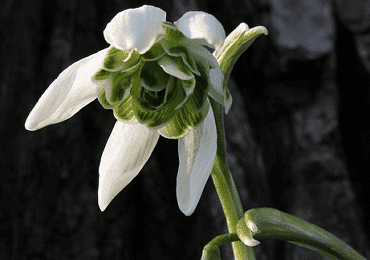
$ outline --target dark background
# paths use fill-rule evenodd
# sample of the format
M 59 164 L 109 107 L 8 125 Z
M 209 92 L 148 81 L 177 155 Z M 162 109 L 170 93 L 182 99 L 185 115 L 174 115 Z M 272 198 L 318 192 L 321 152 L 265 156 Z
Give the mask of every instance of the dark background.
M 120 11 L 150 3 L 167 11 L 167 21 L 174 21 L 190 10 L 200 10 L 211 13 L 220 20 L 228 34 L 243 21 L 251 27 L 263 24 L 269 31 L 269 36 L 261 36 L 241 58 L 234 69 L 229 87 L 235 101 L 226 119 L 229 163 L 239 189 L 244 209 L 269 206 L 293 214 L 318 225 L 338 236 L 365 256 L 370 258 L 370 181 L 369 177 L 370 135 L 368 120 L 370 104 L 370 1 L 352 0 L 248 0 L 208 1 L 182 0 L 171 1 L 69 0 L 2 0 L 0 15 L 0 144 L 1 186 L 0 259 L 66 259 L 70 260 L 85 259 L 199 259 L 204 245 L 216 235 L 227 232 L 222 210 L 210 178 L 194 215 L 185 217 L 178 208 L 175 195 L 175 184 L 178 164 L 177 153 L 177 141 L 161 138 L 151 157 L 140 174 L 114 199 L 104 213 L 100 212 L 97 203 L 98 169 L 101 154 L 115 121 L 111 110 L 105 110 L 95 101 L 65 122 L 30 133 L 23 128 L 28 114 L 48 85 L 70 64 L 107 46 L 102 34 L 107 23 Z M 284 242 L 263 241 L 255 250 L 258 259 L 324 259 L 315 253 Z M 231 259 L 231 246 L 220 248 L 225 259 Z

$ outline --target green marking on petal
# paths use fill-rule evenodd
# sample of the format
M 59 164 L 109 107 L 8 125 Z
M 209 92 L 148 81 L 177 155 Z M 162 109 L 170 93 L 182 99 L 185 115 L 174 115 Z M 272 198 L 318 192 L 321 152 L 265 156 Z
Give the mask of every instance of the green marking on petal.
M 191 72 L 199 76 L 200 74 L 199 70 L 198 70 L 196 62 L 196 57 L 188 50 L 188 46 L 190 48 L 193 46 L 190 44 L 188 44 L 188 40 L 185 36 L 184 38 L 175 41 L 171 41 L 169 38 L 165 38 L 159 42 L 162 46 L 167 55 L 171 57 L 179 57 L 182 59 L 182 63 L 185 64 L 186 67 L 191 70 Z M 194 42 L 194 44 L 198 44 L 196 43 Z M 203 48 L 203 47 L 199 45 L 199 46 Z
M 177 88 L 173 87 L 169 89 L 165 89 L 169 92 L 173 92 L 170 94 L 173 95 L 168 103 L 163 104 L 159 104 L 160 108 L 156 111 L 153 111 L 153 109 L 149 110 L 147 108 L 143 109 L 143 104 L 134 102 L 134 109 L 135 115 L 140 124 L 145 124 L 151 128 L 160 128 L 170 120 L 173 116 L 175 114 L 176 98 L 179 93 Z
M 194 128 L 203 122 L 208 113 L 209 103 L 205 101 L 205 104 L 199 112 L 195 112 L 188 101 L 182 108 L 178 110 L 169 123 L 167 124 L 163 128 L 159 130 L 160 133 L 168 138 L 172 138 L 176 139 L 180 138 L 184 136 L 188 133 L 190 129 Z
M 196 84 L 192 94 L 186 104 L 187 106 L 195 112 L 198 112 L 202 110 L 207 103 L 208 94 L 210 87 L 210 86 L 207 75 L 202 77 L 196 77 Z
M 167 55 L 157 61 L 159 62 L 158 63 L 162 68 L 165 72 L 182 80 L 188 80 L 194 78 L 193 74 L 189 68 L 190 67 L 186 66 L 182 59 L 179 57 L 172 57 Z
M 120 103 L 114 107 L 114 116 L 118 119 L 122 121 L 128 122 L 132 122 L 135 121 L 136 117 L 135 116 L 133 102 L 132 96 L 129 94 L 128 94 L 121 103 Z
M 161 128 L 171 120 L 176 112 L 176 106 L 184 100 L 186 96 L 183 90 L 177 86 L 181 81 L 175 78 L 176 77 L 171 77 L 169 82 L 169 86 L 167 87 L 163 103 L 153 109 L 147 109 L 142 103 L 134 101 L 134 105 L 135 115 L 137 119 L 140 123 L 145 124 L 151 128 L 157 129 Z
M 198 44 L 192 40 L 187 38 L 183 40 L 183 43 L 186 48 L 187 47 L 190 56 L 194 57 L 195 61 L 197 65 L 201 64 L 204 67 L 208 66 L 210 68 L 214 68 L 219 67 L 219 65 L 215 57 L 204 47 Z
M 163 48 L 161 44 L 159 43 L 155 43 L 147 52 L 142 55 L 143 59 L 147 61 L 153 61 L 158 59 L 162 57 L 166 53 Z
M 137 70 L 140 66 L 143 61 L 141 58 L 141 56 L 137 51 L 133 50 L 131 50 L 129 54 L 125 60 L 122 66 L 122 71 L 124 71 Z
M 106 92 L 106 98 L 109 103 L 113 105 L 119 102 L 121 102 L 128 93 L 132 85 L 135 84 L 135 81 L 140 81 L 140 72 L 142 67 L 144 63 L 141 61 L 130 70 L 128 71 L 111 73 L 110 84 L 106 84 L 105 90 Z
M 141 72 L 141 79 L 143 83 L 143 86 L 146 90 L 151 91 L 159 91 L 163 90 L 167 86 L 170 75 L 167 74 L 158 63 L 157 61 L 152 61 L 154 62 L 145 62 Z
M 106 109 L 111 109 L 113 106 L 107 101 L 106 96 L 105 90 L 104 89 L 99 93 L 98 98 L 98 99 L 102 106 Z
M 116 48 L 112 46 L 113 47 L 110 47 L 105 58 L 103 62 L 103 67 L 105 70 L 114 71 L 121 70 L 121 68 L 123 64 L 125 59 L 128 57 L 129 53 L 128 51 L 121 50 Z
M 166 53 L 171 56 L 180 57 L 181 57 L 184 63 L 190 68 L 193 73 L 198 75 L 199 76 L 200 76 L 200 72 L 198 71 L 197 66 L 195 61 L 189 53 L 187 49 L 184 45 L 178 45 L 170 47 L 165 44 L 164 43 Z
M 172 43 L 178 42 L 182 39 L 185 38 L 184 34 L 179 30 L 178 30 L 177 26 L 170 22 L 163 22 L 162 24 L 165 31 L 165 39 L 169 41 L 170 42 L 174 42 Z
M 93 79 L 97 81 L 106 81 L 110 76 L 111 74 L 112 73 L 103 69 L 101 69 L 97 71 L 94 76 Z
M 112 46 L 108 51 L 106 56 L 103 62 L 103 68 L 104 70 L 112 72 L 125 71 L 129 70 L 134 69 L 137 64 L 140 63 L 140 54 L 136 51 L 135 50 L 127 51 L 121 50 L 116 48 Z
M 131 75 L 126 75 L 129 73 L 114 73 L 111 78 L 111 82 L 110 86 L 105 88 L 107 101 L 112 104 L 116 104 L 116 103 L 121 101 L 127 93 L 131 84 Z
M 186 95 L 190 95 L 192 94 L 194 90 L 196 85 L 196 81 L 194 77 L 193 79 L 187 80 L 182 80 L 181 82 L 181 86 L 184 91 L 185 91 Z

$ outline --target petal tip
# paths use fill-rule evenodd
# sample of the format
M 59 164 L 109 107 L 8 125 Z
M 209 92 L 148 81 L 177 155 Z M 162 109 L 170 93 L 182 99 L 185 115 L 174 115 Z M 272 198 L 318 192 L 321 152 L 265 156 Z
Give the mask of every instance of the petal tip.
M 183 138 L 179 138 L 179 168 L 177 178 L 176 192 L 179 208 L 186 216 L 190 216 L 194 211 L 197 206 L 210 175 L 215 161 L 217 146 L 217 132 L 213 112 L 211 108 L 209 111 L 204 121 L 197 127 L 193 129 Z
M 256 232 L 258 231 L 258 227 L 257 226 L 254 222 L 250 221 L 246 221 L 246 223 L 248 227 L 251 231 L 255 233 Z
M 262 34 L 268 35 L 268 31 L 266 27 L 262 26 L 259 26 L 255 27 L 256 30 Z
M 108 201 L 105 201 L 99 198 L 98 200 L 98 204 L 101 211 L 101 212 L 105 211 L 105 210 L 109 204 L 109 203 L 106 202 Z
M 195 207 L 186 207 L 179 205 L 180 210 L 182 211 L 184 215 L 189 216 L 191 216 L 193 213 L 195 209 Z
M 25 123 L 25 129 L 29 131 L 33 131 L 37 130 L 37 126 L 36 128 L 37 125 L 31 121 L 27 119 Z
M 244 32 L 246 33 L 250 33 L 248 32 L 256 33 L 260 35 L 261 34 L 268 35 L 268 31 L 266 27 L 262 26 L 258 26 L 254 27 L 247 31 Z
M 31 131 L 35 131 L 40 129 L 48 125 L 44 120 L 44 122 L 40 122 L 37 120 L 34 119 L 37 118 L 33 115 L 32 110 L 26 121 L 24 125 L 26 130 Z
M 260 244 L 260 242 L 254 239 L 249 239 L 251 240 L 245 240 L 243 241 L 245 245 L 246 244 L 248 246 L 252 247 L 256 246 Z

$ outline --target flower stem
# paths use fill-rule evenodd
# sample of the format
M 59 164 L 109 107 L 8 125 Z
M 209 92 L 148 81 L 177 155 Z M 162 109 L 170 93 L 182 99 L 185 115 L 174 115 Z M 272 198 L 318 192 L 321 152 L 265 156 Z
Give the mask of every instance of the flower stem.
M 211 99 L 210 100 L 215 117 L 217 130 L 217 152 L 215 162 L 211 174 L 216 190 L 220 199 L 227 223 L 228 229 L 230 233 L 236 233 L 237 229 L 236 226 L 238 222 L 243 216 L 244 212 L 242 206 L 232 175 L 228 167 L 226 153 L 226 147 L 223 122 L 223 108 L 218 103 Z M 233 253 L 236 260 L 248 259 L 252 260 L 255 259 L 253 249 L 245 245 L 240 241 L 236 242 L 232 242 Z

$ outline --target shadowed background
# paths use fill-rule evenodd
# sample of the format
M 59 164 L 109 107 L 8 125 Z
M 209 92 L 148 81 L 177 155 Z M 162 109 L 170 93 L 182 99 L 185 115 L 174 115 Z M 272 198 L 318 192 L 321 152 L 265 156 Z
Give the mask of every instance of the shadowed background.
M 2 65 L 0 75 L 0 142 L 1 186 L 0 259 L 48 259 L 111 259 L 200 259 L 202 247 L 216 235 L 227 232 L 222 210 L 210 178 L 194 215 L 186 217 L 178 209 L 175 193 L 177 166 L 177 141 L 161 138 L 152 155 L 140 174 L 114 199 L 104 213 L 100 212 L 97 203 L 98 169 L 101 155 L 115 121 L 111 110 L 104 110 L 96 100 L 67 121 L 33 132 L 25 131 L 24 125 L 27 115 L 50 83 L 70 64 L 107 46 L 102 34 L 107 23 L 120 11 L 150 3 L 167 11 L 167 21 L 176 21 L 187 11 L 200 10 L 213 14 L 224 26 L 227 34 L 244 21 L 251 27 L 262 24 L 269 29 L 269 35 L 260 37 L 236 64 L 229 85 L 234 101 L 232 108 L 225 118 L 229 161 L 245 210 L 254 207 L 273 207 L 300 217 L 318 225 L 335 234 L 360 252 L 366 257 L 370 258 L 370 193 L 369 184 L 370 128 L 367 121 L 370 105 L 370 1 L 352 0 L 260 0 L 198 1 L 190 0 L 170 1 L 34 0 L 30 1 L 4 0 L 0 14 L 0 54 Z M 318 254 L 287 243 L 272 241 L 264 241 L 254 249 L 258 259 L 324 259 Z M 231 259 L 231 246 L 222 246 L 223 259 Z

